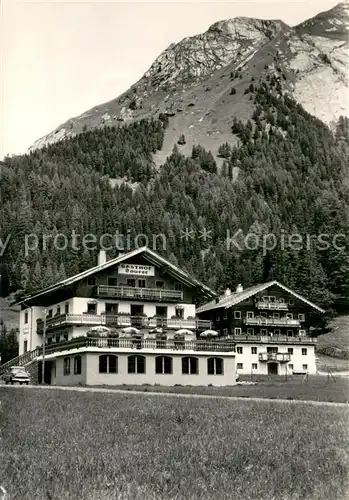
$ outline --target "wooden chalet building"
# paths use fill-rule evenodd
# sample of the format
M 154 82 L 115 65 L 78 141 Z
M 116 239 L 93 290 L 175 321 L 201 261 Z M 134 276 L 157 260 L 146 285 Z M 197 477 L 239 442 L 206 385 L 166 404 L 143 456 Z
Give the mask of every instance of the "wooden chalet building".
M 299 294 L 276 281 L 273 281 L 245 289 L 240 284 L 233 293 L 228 289 L 222 297 L 217 298 L 198 308 L 196 312 L 200 318 L 211 321 L 214 329 L 218 331 L 221 337 L 234 341 L 236 352 L 236 365 L 238 374 L 276 374 L 283 375 L 297 373 L 305 373 L 312 374 L 316 373 L 315 352 L 316 338 L 313 337 L 313 325 L 318 316 L 325 311 Z

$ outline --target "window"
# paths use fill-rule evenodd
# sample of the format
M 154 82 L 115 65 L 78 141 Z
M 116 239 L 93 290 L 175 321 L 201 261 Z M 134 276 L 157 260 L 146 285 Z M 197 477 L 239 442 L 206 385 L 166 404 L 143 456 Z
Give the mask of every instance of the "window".
M 113 277 L 108 277 L 107 283 L 108 281 L 108 286 L 117 286 L 117 278 Z
M 117 373 L 117 356 L 113 355 L 102 355 L 100 356 L 99 357 L 99 373 L 107 373 L 105 374 L 113 373 Z
M 128 373 L 139 374 L 145 374 L 145 370 L 146 366 L 145 357 L 143 356 L 138 355 L 128 356 Z
M 58 343 L 60 342 L 60 334 L 57 334 L 55 337 L 55 342 Z
M 292 320 L 293 318 L 293 314 L 291 313 L 286 313 L 286 319 L 288 319 Z
M 61 313 L 61 308 L 62 307 L 58 306 L 57 307 L 56 315 L 60 315 Z
M 289 364 L 288 366 L 290 370 L 293 370 L 294 365 L 293 364 Z
M 275 296 L 269 296 L 269 302 L 274 303 L 275 301 Z
M 302 367 L 303 370 L 307 370 L 308 369 L 308 365 L 307 364 L 303 364 Z
M 27 324 L 28 324 L 28 311 L 26 311 L 24 315 L 24 323 Z
M 82 356 L 78 355 L 74 357 L 74 375 L 80 375 L 82 371 L 82 366 L 81 357 Z
M 234 311 L 234 319 L 241 319 L 241 311 Z
M 235 351 L 239 354 L 243 354 L 243 347 L 241 346 L 239 346 L 235 349 L 238 349 Z
M 181 291 L 183 290 L 183 286 L 182 283 L 177 283 L 179 282 L 175 283 L 175 290 L 177 291 Z
M 261 335 L 267 336 L 266 335 L 268 334 L 268 330 L 266 329 L 261 329 Z
M 96 285 L 96 278 L 94 277 L 89 277 L 88 280 L 88 284 L 89 286 L 93 286 Z
M 280 317 L 279 313 L 273 313 L 273 318 L 275 319 L 279 319 Z
M 307 348 L 302 348 L 302 355 L 307 355 Z
M 294 305 L 294 300 L 293 299 L 289 299 L 289 305 Z
M 87 306 L 87 312 L 90 314 L 96 314 L 97 310 L 97 304 L 95 303 L 88 303 Z
M 222 319 L 226 320 L 228 316 L 228 311 L 226 308 L 224 311 L 224 318 Z
M 216 315 L 216 321 L 219 322 L 220 322 L 220 315 L 218 312 Z
M 254 328 L 248 328 L 247 330 L 247 334 L 250 335 L 254 335 Z
M 175 309 L 175 313 L 176 317 L 183 318 L 184 318 L 184 311 L 183 307 L 176 307 Z
M 157 356 L 155 360 L 155 373 L 158 374 L 172 374 L 172 358 L 168 356 Z
M 138 287 L 141 288 L 145 288 L 146 286 L 146 280 L 142 279 L 139 279 L 138 282 Z
M 182 374 L 194 375 L 199 373 L 198 368 L 198 359 L 194 357 L 183 357 L 182 360 Z
M 274 331 L 274 335 L 280 335 L 281 331 L 280 333 L 280 329 L 275 329 Z
M 253 346 L 252 348 L 251 346 L 251 354 L 257 354 L 257 347 Z
M 258 364 L 256 363 L 252 363 L 252 369 L 255 370 L 258 368 Z
M 234 334 L 237 335 L 241 335 L 242 333 L 242 332 L 241 328 L 234 328 Z
M 223 335 L 226 336 L 228 335 L 228 330 L 229 329 L 225 328 L 223 330 Z
M 51 344 L 52 342 L 52 337 L 48 337 L 47 340 L 47 344 Z
M 164 282 L 162 281 L 156 281 L 156 287 L 162 289 L 164 288 Z
M 66 375 L 70 375 L 70 358 L 64 358 L 63 374 Z
M 305 315 L 303 314 L 298 314 L 298 317 L 299 321 L 305 321 Z
M 287 336 L 293 336 L 293 331 L 291 330 L 287 330 L 286 334 L 287 332 Z
M 68 333 L 65 333 L 63 336 L 64 341 L 68 341 Z
M 294 352 L 293 348 L 288 348 L 288 354 L 293 355 L 294 353 Z
M 243 363 L 237 363 L 237 369 L 243 369 Z
M 117 315 L 118 313 L 118 304 L 116 303 L 106 303 L 105 306 L 105 311 L 106 315 Z
M 268 348 L 267 346 L 267 352 L 270 353 L 278 353 L 278 347 L 274 347 L 273 345 L 273 347 L 269 346 Z
M 49 310 L 48 311 L 47 317 L 50 318 L 51 318 L 53 314 L 53 310 L 51 309 Z
M 130 287 L 135 287 L 136 285 L 136 280 L 134 279 L 127 279 L 127 286 Z
M 66 303 L 65 306 L 65 314 L 69 314 L 69 303 Z
M 248 319 L 249 318 L 254 318 L 254 312 L 252 311 L 248 311 L 246 315 Z
M 26 339 L 24 342 L 24 352 L 25 354 L 28 350 L 28 342 Z
M 306 334 L 306 330 L 304 330 L 300 329 L 299 332 L 300 337 L 301 336 L 305 336 Z
M 285 299 L 283 297 L 279 297 L 279 303 L 285 304 L 283 303 L 285 303 Z
M 214 358 L 208 358 L 207 363 L 207 371 L 208 375 L 223 375 L 223 360 L 222 358 L 218 358 L 212 357 Z

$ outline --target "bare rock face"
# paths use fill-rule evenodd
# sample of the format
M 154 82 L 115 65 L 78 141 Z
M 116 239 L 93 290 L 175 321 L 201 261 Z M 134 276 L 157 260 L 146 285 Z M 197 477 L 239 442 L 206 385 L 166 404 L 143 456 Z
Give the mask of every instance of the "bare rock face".
M 166 133 L 163 150 L 156 155 L 155 161 L 160 164 L 171 151 L 181 134 L 185 134 L 186 144 L 181 146 L 183 153 L 190 153 L 192 145 L 200 143 L 215 154 L 220 144 L 234 141 L 231 131 L 231 124 L 234 117 L 244 120 L 250 118 L 254 108 L 245 90 L 253 81 L 257 84 L 269 78 L 277 78 L 283 90 L 288 92 L 310 112 L 329 125 L 341 115 L 348 115 L 348 31 L 349 23 L 348 2 L 344 2 L 293 28 L 278 20 L 262 20 L 239 17 L 214 23 L 205 33 L 186 38 L 176 44 L 172 44 L 159 55 L 143 77 L 126 92 L 114 100 L 96 107 L 69 121 L 35 143 L 31 150 L 83 131 L 84 126 L 89 129 L 111 124 L 118 125 L 163 113 L 170 117 L 170 123 Z

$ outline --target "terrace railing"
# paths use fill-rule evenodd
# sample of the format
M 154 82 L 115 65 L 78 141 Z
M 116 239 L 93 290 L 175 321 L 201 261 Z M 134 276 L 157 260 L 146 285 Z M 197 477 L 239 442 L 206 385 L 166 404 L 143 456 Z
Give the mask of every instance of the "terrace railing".
M 83 325 L 92 326 L 103 325 L 109 327 L 121 328 L 131 326 L 138 328 L 150 328 L 161 327 L 167 329 L 207 329 L 211 328 L 211 321 L 207 320 L 174 318 L 169 319 L 160 317 L 150 318 L 145 316 L 113 315 L 103 314 L 105 315 L 89 314 L 63 314 L 46 319 L 46 330 L 50 331 L 64 325 Z M 44 323 L 42 319 L 37 319 L 37 333 L 42 335 Z
M 150 350 L 189 351 L 228 352 L 234 352 L 234 344 L 228 342 L 224 343 L 220 342 L 208 341 L 163 340 L 149 339 L 119 338 L 101 338 L 79 337 L 66 342 L 62 342 L 48 345 L 45 348 L 45 353 L 48 354 L 55 352 L 66 351 L 73 349 L 77 349 L 85 347 L 94 347 L 104 349 L 112 348 L 141 350 L 145 349 Z M 42 348 L 38 349 L 39 354 L 42 354 Z
M 99 285 L 94 288 L 93 295 L 98 297 L 119 298 L 127 298 L 143 300 L 166 301 L 179 301 L 183 300 L 183 292 L 178 290 L 150 288 L 146 288 L 123 286 L 119 286 Z

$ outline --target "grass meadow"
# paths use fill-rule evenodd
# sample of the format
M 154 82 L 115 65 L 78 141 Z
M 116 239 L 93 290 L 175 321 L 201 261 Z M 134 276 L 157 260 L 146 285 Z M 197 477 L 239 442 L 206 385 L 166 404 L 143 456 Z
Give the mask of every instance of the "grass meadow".
M 169 387 L 152 385 L 146 386 L 129 385 L 123 386 L 114 386 L 112 388 L 132 391 L 161 392 L 209 395 L 235 397 L 304 400 L 345 403 L 349 402 L 349 378 L 337 376 L 334 372 L 333 377 L 323 376 L 309 376 L 307 379 L 303 376 L 288 376 L 288 378 L 277 376 L 253 376 L 252 381 L 257 383 L 254 385 L 239 385 L 219 387 L 201 386 L 175 386 Z M 246 376 L 241 376 L 242 380 L 250 382 L 252 377 Z
M 0 387 L 0 483 L 7 491 L 6 500 L 208 500 L 301 500 L 343 500 L 348 497 L 349 444 L 348 427 L 348 409 L 344 406 L 314 406 L 289 402 L 282 403 L 204 399 L 170 398 L 159 396 L 82 392 Z

